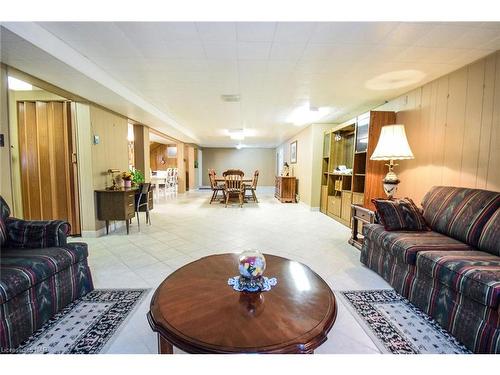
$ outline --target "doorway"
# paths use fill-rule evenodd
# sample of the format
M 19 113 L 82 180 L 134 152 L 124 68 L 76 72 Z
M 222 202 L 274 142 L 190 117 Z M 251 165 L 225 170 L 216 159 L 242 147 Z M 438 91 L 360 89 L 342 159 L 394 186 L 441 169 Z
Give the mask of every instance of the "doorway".
M 23 213 L 24 220 L 61 220 L 68 221 L 71 225 L 71 235 L 77 235 L 81 234 L 76 157 L 76 136 L 72 123 L 70 101 L 16 100 L 17 109 L 20 177 Z

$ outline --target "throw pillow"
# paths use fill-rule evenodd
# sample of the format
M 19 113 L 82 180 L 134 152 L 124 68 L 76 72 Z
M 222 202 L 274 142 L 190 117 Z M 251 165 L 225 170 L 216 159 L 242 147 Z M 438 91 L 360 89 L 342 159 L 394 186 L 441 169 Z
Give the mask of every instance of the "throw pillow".
M 421 212 L 415 204 L 410 198 L 405 198 L 401 199 L 388 200 L 380 199 L 373 199 L 372 201 L 376 207 L 378 216 L 381 223 L 387 231 L 407 230 L 408 231 L 425 231 L 429 230 Z

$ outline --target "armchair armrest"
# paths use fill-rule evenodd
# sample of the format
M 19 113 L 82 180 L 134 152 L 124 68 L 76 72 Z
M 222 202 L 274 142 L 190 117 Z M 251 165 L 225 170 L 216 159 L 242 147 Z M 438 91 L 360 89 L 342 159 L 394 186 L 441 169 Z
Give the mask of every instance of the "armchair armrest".
M 5 222 L 6 225 L 7 237 L 6 247 L 17 248 L 42 248 L 67 245 L 67 236 L 70 231 L 70 224 L 67 222 L 58 220 L 44 221 L 28 221 L 12 218 L 8 218 Z

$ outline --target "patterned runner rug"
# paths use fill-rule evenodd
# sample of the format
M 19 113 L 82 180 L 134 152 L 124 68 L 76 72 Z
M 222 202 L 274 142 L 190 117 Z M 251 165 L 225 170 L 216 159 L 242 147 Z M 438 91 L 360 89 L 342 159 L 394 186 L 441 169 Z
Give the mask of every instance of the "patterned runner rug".
M 366 291 L 344 291 L 340 292 L 347 302 L 346 306 L 353 311 L 354 316 L 372 339 L 379 349 L 383 352 L 397 354 L 457 354 L 470 353 L 470 351 L 461 344 L 431 318 L 414 306 L 407 300 L 399 295 L 393 290 L 370 290 Z
M 52 354 L 92 354 L 99 353 L 108 341 L 142 298 L 147 294 L 148 289 L 114 289 L 110 290 L 95 290 L 69 305 L 47 322 L 15 351 L 21 353 Z

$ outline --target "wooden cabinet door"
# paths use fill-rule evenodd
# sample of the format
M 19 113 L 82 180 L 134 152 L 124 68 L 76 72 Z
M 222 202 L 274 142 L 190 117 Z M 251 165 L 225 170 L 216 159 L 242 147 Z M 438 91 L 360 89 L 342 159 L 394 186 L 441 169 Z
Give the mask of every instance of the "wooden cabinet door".
M 342 202 L 341 205 L 342 206 L 341 211 L 341 217 L 344 221 L 349 222 L 350 222 L 351 216 L 352 193 L 350 192 L 343 191 L 341 195 Z
M 27 220 L 65 220 L 71 224 L 71 234 L 80 234 L 80 226 L 78 200 L 76 196 L 78 188 L 74 156 L 74 142 L 72 130 L 70 102 L 48 101 L 25 101 L 17 103 L 18 117 L 18 128 L 21 174 L 21 185 L 23 209 L 23 217 Z
M 327 185 L 323 185 L 321 188 L 320 207 L 321 212 L 325 213 L 326 215 L 328 206 L 327 202 L 328 194 L 328 187 Z

